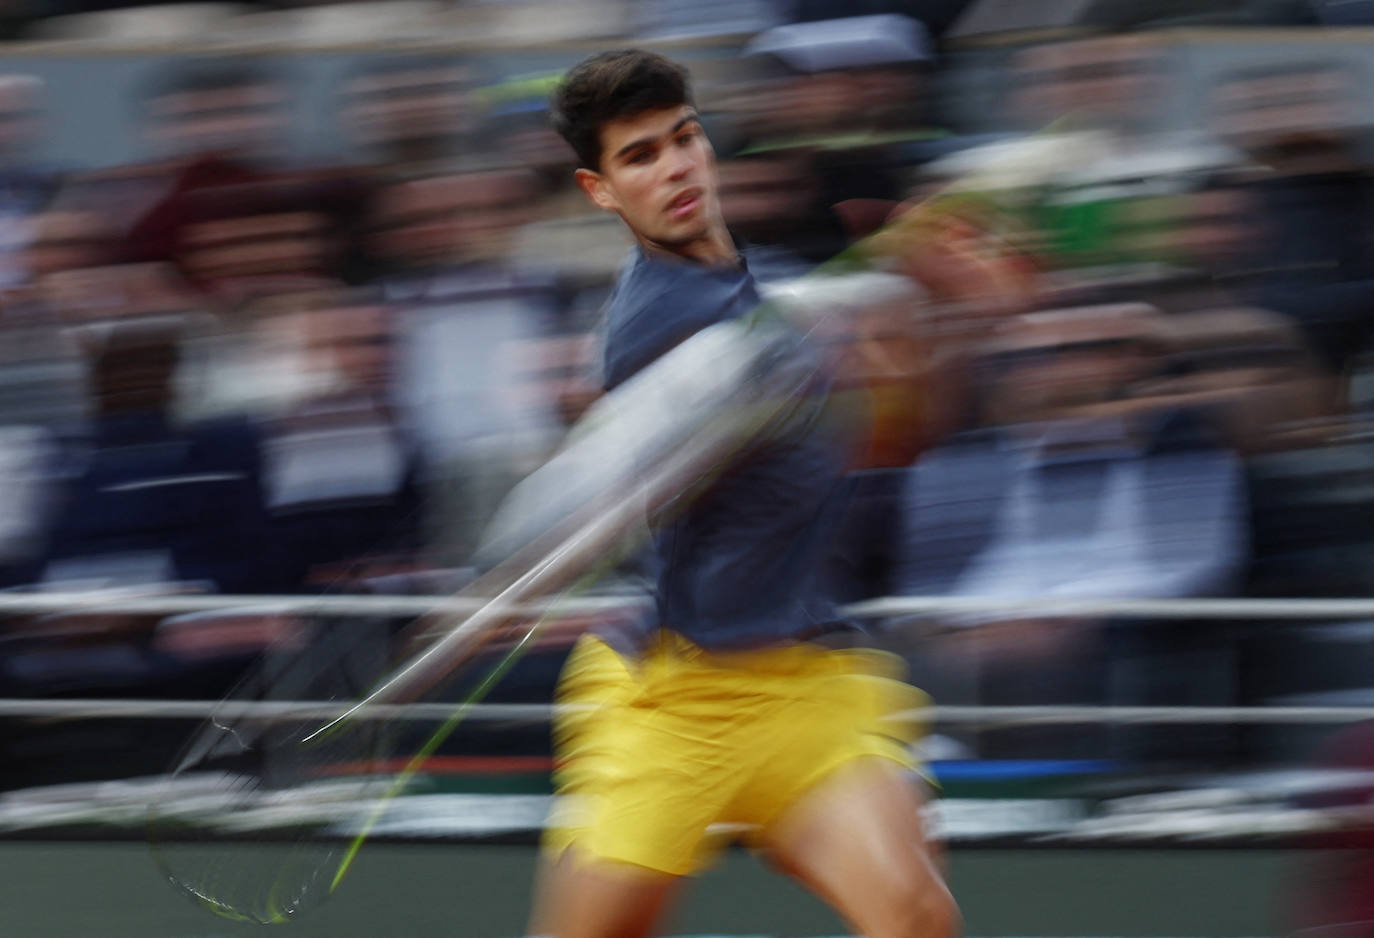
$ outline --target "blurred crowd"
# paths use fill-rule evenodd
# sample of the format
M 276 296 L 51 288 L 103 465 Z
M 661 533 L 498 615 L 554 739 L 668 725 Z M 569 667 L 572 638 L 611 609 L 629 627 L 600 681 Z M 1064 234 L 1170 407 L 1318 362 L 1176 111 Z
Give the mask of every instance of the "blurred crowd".
M 1371 328 L 1374 324 L 1374 206 L 1357 74 L 1322 60 L 1238 66 L 1210 87 L 1195 128 L 1160 131 L 1159 113 L 1179 92 L 1168 44 L 1145 33 L 1026 46 L 1006 58 L 1000 132 L 970 137 L 942 126 L 942 60 L 928 30 L 911 17 L 878 15 L 771 25 L 728 54 L 695 60 L 701 108 L 719 158 L 723 212 L 765 283 L 790 280 L 880 226 L 897 204 L 939 192 L 968 199 L 931 237 L 945 247 L 990 231 L 1022 261 L 1004 290 L 971 289 L 968 250 L 932 255 L 917 302 L 861 314 L 844 341 L 868 432 L 853 461 L 854 506 L 833 560 L 846 599 L 896 595 L 1121 599 L 1227 596 L 1362 596 L 1374 580 L 1374 488 L 1370 488 Z M 548 455 L 597 393 L 597 314 L 629 245 L 618 220 L 596 213 L 572 184 L 570 155 L 548 127 L 544 104 L 558 70 L 491 80 L 454 57 L 414 53 L 371 61 L 341 80 L 334 119 L 367 163 L 303 166 L 282 148 L 297 91 L 260 56 L 172 60 L 130 105 L 147 159 L 111 168 L 56 173 L 31 157 L 48 103 L 41 81 L 16 73 L 0 83 L 0 585 L 13 590 L 111 588 L 234 593 L 435 591 L 461 583 L 483 527 L 505 492 Z M 1216 704 L 1351 699 L 1370 694 L 1366 623 L 1027 620 L 892 623 L 920 683 L 944 703 Z M 154 619 L 75 612 L 13 619 L 0 652 L 0 696 L 93 693 L 215 697 L 254 651 L 299 627 L 279 615 L 221 614 Z M 1187 732 L 1021 733 L 946 740 L 953 751 L 989 756 L 1243 757 L 1257 745 L 1231 728 Z

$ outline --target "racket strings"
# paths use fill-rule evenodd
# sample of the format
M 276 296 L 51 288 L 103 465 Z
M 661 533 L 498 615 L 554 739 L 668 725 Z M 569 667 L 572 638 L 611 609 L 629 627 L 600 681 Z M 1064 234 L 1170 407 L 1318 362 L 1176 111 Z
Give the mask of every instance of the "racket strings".
M 318 717 L 243 712 L 238 702 L 334 701 L 340 709 L 357 698 L 388 669 L 391 660 L 386 628 L 364 621 L 319 630 L 308 647 L 269 655 L 189 742 L 149 813 L 148 836 L 155 860 L 168 880 L 206 908 L 226 918 L 263 923 L 282 922 L 328 896 L 333 874 L 345 849 L 350 819 L 361 816 L 364 804 L 381 788 L 375 776 L 395 752 L 402 735 L 381 721 L 359 721 L 343 731 L 305 745 L 300 741 L 318 725 Z

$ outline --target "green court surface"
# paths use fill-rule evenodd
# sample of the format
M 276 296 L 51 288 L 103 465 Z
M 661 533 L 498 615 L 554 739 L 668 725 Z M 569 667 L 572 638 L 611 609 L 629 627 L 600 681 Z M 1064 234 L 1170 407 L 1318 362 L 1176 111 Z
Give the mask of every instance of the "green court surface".
M 0 938 L 237 938 L 278 934 L 286 938 L 512 938 L 521 934 L 534 856 L 529 846 L 373 844 L 367 848 L 337 896 L 299 920 L 281 926 L 251 926 L 224 921 L 199 908 L 160 879 L 146 846 L 137 842 L 0 842 Z M 1282 911 L 1291 894 L 1293 873 L 1312 856 L 1293 851 L 1200 849 L 1146 850 L 1111 848 L 1091 850 L 955 850 L 950 859 L 952 882 L 971 936 L 1180 936 L 1225 938 L 1282 934 Z M 840 936 L 845 931 L 820 904 L 740 851 L 695 882 L 664 935 L 801 937 Z

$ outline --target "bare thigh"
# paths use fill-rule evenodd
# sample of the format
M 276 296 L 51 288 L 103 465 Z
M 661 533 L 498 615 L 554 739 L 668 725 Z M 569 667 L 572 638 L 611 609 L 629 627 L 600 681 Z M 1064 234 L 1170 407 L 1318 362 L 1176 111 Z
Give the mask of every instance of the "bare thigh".
M 545 938 L 647 938 L 651 935 L 666 905 L 676 890 L 679 877 L 632 866 L 595 860 L 575 855 L 573 847 L 554 862 L 542 860 L 536 883 L 536 897 L 528 934 Z
M 768 847 L 779 866 L 825 900 L 864 938 L 954 938 L 961 930 L 959 914 L 926 839 L 921 818 L 922 799 L 899 766 L 882 759 L 867 758 L 840 769 L 788 809 L 768 830 Z

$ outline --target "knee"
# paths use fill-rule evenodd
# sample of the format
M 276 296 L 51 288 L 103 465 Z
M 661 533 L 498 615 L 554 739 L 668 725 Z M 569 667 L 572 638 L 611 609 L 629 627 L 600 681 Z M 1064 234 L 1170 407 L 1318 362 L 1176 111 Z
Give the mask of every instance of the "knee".
M 962 932 L 962 920 L 952 896 L 942 883 L 925 883 L 923 888 L 907 890 L 892 905 L 888 926 L 879 934 L 873 935 L 868 938 L 959 938 Z

